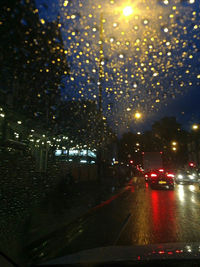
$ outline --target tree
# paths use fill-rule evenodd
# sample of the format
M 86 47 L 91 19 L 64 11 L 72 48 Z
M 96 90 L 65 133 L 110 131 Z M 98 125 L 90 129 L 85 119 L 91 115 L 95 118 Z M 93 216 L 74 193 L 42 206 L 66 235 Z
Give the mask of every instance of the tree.
M 143 151 L 150 152 L 156 152 L 161 151 L 163 150 L 163 146 L 161 142 L 160 143 L 160 138 L 156 135 L 152 132 L 154 131 L 147 131 L 142 135 Z
M 152 126 L 152 130 L 153 136 L 157 138 L 158 142 L 161 146 L 160 147 L 164 153 L 164 162 L 165 160 L 167 166 L 176 167 L 184 165 L 187 161 L 187 132 L 182 129 L 181 125 L 177 122 L 175 117 L 164 117 L 159 121 L 155 122 Z M 173 143 L 177 145 L 173 146 Z M 174 146 L 174 151 L 173 149 Z
M 164 117 L 159 121 L 155 122 L 152 126 L 152 129 L 154 136 L 162 140 L 162 142 L 166 142 L 167 143 L 179 136 L 179 134 L 181 130 L 181 125 L 177 122 L 175 117 Z
M 79 101 L 63 101 L 59 107 L 59 114 L 57 118 L 57 121 L 59 125 L 58 134 L 65 133 L 69 138 L 69 139 L 73 140 L 75 144 L 82 146 L 86 145 L 88 147 L 98 148 L 98 147 L 109 144 L 115 136 L 105 119 L 101 118 L 96 104 L 94 101 L 88 100 L 81 100 Z
M 141 154 L 143 147 L 141 136 L 138 135 L 131 132 L 127 132 L 129 133 L 124 133 L 122 137 L 119 141 L 119 159 L 120 161 L 129 163 L 130 159 L 134 161 L 134 164 L 136 164 L 140 163 L 141 159 Z
M 0 61 L 1 65 L 0 78 L 1 91 L 4 92 L 4 103 L 9 104 L 13 111 L 20 113 L 25 114 L 31 125 L 34 122 L 46 129 L 52 130 L 55 126 L 55 114 L 60 98 L 60 88 L 64 76 L 68 74 L 68 67 L 64 51 L 64 47 L 58 21 L 48 22 L 39 19 L 38 11 L 33 0 L 27 1 L 18 1 L 13 0 L 1 2 L 2 25 L 1 40 L 1 54 Z
M 186 163 L 188 159 L 187 150 L 187 143 L 188 133 L 182 129 L 181 125 L 177 122 L 175 117 L 166 117 L 152 124 L 152 131 L 147 131 L 140 135 L 135 134 L 130 132 L 129 133 L 125 133 L 119 141 L 119 157 L 120 161 L 128 162 L 131 158 L 135 163 L 142 163 L 142 159 L 141 154 L 143 151 L 150 152 L 163 152 L 163 159 L 164 163 L 167 168 L 174 168 L 182 166 Z M 176 150 L 173 150 L 173 143 L 176 144 Z

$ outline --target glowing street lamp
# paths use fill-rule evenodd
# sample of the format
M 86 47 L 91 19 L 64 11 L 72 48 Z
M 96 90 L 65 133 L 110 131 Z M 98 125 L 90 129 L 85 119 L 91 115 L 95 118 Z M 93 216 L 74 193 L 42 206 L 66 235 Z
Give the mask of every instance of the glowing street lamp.
M 105 22 L 104 15 L 103 11 L 101 9 L 100 16 L 99 34 L 99 37 L 100 50 L 99 63 L 99 79 L 98 83 L 99 89 L 98 93 L 99 97 L 99 110 L 101 115 L 103 112 L 102 96 L 102 92 L 103 90 L 102 85 L 104 74 L 104 55 L 103 51 L 104 39 L 104 27 L 103 23 Z M 123 8 L 123 12 L 124 16 L 128 17 L 132 15 L 133 13 L 133 9 L 131 6 L 127 6 Z M 112 38 L 109 40 L 112 42 L 115 40 Z M 115 22 L 113 25 L 117 25 Z M 137 117 L 140 118 L 141 116 Z
M 123 12 L 124 16 L 128 17 L 132 15 L 133 13 L 133 8 L 130 6 L 126 6 L 123 10 Z
M 172 141 L 172 149 L 175 153 L 177 151 L 177 147 L 178 143 L 176 141 Z
M 140 119 L 141 119 L 142 115 L 140 112 L 136 112 L 134 116 L 136 120 L 137 118 L 137 120 Z
M 199 125 L 198 124 L 194 124 L 193 126 L 192 124 L 192 129 L 194 130 L 198 130 L 199 129 Z

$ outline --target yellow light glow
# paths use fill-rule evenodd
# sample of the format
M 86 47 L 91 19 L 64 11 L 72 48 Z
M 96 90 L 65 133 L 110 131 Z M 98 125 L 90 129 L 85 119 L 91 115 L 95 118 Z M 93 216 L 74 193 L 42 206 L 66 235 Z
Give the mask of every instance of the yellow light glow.
M 135 116 L 135 119 L 140 119 L 142 116 L 142 114 L 138 112 L 136 112 L 134 116 Z
M 185 190 L 184 192 L 185 189 L 183 185 L 178 185 L 178 196 L 181 202 L 184 202 L 185 200 Z
M 43 19 L 44 18 L 40 19 L 40 22 L 43 24 L 45 24 L 45 20 Z
M 127 17 L 133 14 L 133 8 L 130 6 L 126 6 L 123 10 L 124 17 L 125 16 Z
M 193 131 L 194 130 L 198 130 L 199 129 L 199 125 L 195 124 L 193 125 L 192 126 Z

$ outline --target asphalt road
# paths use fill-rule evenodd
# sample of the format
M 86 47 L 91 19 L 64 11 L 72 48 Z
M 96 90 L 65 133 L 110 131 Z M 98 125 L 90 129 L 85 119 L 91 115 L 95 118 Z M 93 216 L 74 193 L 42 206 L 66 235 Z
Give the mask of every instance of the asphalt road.
M 55 232 L 55 233 L 39 243 L 36 243 L 31 249 L 31 258 L 47 259 L 65 255 L 87 249 L 105 246 L 116 245 L 123 245 L 128 246 L 175 242 L 200 242 L 200 191 L 193 185 L 176 185 L 174 190 L 152 190 L 147 184 L 143 182 L 143 178 L 138 178 L 137 182 L 129 185 L 121 192 L 90 211 L 70 225 Z

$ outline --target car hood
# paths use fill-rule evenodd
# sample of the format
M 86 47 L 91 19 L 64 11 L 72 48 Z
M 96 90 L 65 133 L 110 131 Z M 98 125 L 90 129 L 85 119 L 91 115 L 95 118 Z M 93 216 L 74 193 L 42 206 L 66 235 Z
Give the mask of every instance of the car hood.
M 160 244 L 139 246 L 123 247 L 119 246 L 103 247 L 87 250 L 55 259 L 39 265 L 37 266 L 44 266 L 48 265 L 52 266 L 58 264 L 62 265 L 71 264 L 78 264 L 85 265 L 98 263 L 99 264 L 103 264 L 111 262 L 120 262 L 135 261 L 154 260 L 185 259 L 196 259 L 200 260 L 200 243 L 168 243 L 166 244 Z

